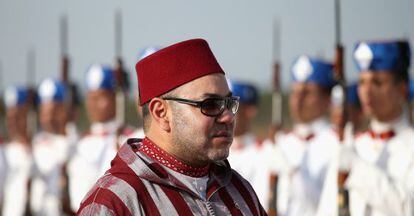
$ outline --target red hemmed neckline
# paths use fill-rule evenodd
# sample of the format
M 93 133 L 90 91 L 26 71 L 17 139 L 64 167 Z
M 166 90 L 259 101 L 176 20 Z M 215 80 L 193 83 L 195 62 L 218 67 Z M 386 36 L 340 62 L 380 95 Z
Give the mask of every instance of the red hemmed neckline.
M 194 167 L 186 164 L 165 151 L 160 148 L 148 138 L 144 138 L 142 141 L 142 145 L 140 146 L 139 151 L 143 153 L 153 159 L 165 166 L 173 170 L 185 175 L 193 177 L 203 177 L 208 175 L 209 171 L 210 165 L 203 167 Z

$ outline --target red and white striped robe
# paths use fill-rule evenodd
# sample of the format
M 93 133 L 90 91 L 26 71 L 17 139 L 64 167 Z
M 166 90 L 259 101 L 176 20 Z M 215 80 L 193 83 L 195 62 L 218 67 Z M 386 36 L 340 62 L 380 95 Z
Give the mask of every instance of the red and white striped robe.
M 209 175 L 210 179 L 207 186 L 207 199 L 204 199 L 184 185 L 182 181 L 166 171 L 167 168 L 138 151 L 141 144 L 139 139 L 129 139 L 127 144 L 123 145 L 114 159 L 111 163 L 111 168 L 98 181 L 88 193 L 82 202 L 77 214 L 86 216 L 93 215 L 266 215 L 254 191 L 248 182 L 235 171 L 231 169 L 227 160 L 214 163 L 211 167 Z

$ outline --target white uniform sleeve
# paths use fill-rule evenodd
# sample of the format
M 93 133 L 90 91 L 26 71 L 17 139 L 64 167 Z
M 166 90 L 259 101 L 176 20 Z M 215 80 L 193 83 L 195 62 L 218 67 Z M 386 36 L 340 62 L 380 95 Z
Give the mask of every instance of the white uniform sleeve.
M 403 181 L 399 181 L 392 179 L 382 170 L 375 166 L 361 160 L 357 160 L 353 166 L 353 167 L 347 182 L 347 187 L 352 191 L 354 191 L 366 200 L 366 201 L 372 208 L 382 212 L 386 215 L 403 215 L 409 216 L 414 215 L 413 209 L 414 199 L 414 163 L 412 163 L 410 168 L 406 175 L 406 177 Z
M 266 141 L 263 145 L 264 145 L 264 152 L 265 154 L 263 156 L 267 162 L 269 166 L 270 170 L 271 173 L 275 174 L 279 174 L 283 172 L 288 172 L 291 166 L 289 165 L 285 156 L 278 145 L 276 144 L 271 143 L 270 141 Z

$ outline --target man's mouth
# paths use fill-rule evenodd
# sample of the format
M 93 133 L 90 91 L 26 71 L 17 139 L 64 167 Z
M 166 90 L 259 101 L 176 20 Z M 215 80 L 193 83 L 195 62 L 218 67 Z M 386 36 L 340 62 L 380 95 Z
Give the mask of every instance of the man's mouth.
M 232 137 L 232 133 L 231 133 L 228 131 L 219 131 L 212 136 L 214 137 L 223 137 L 228 138 Z

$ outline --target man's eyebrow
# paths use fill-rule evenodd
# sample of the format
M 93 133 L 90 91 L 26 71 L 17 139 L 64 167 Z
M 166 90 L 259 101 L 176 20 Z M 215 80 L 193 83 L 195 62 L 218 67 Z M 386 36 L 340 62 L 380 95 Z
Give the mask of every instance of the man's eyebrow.
M 231 91 L 224 96 L 218 94 L 210 93 L 206 93 L 202 95 L 203 98 L 207 98 L 212 97 L 217 98 L 228 97 L 232 96 L 232 92 Z

